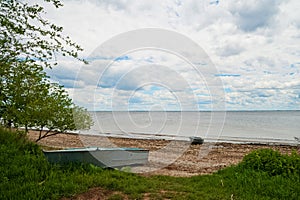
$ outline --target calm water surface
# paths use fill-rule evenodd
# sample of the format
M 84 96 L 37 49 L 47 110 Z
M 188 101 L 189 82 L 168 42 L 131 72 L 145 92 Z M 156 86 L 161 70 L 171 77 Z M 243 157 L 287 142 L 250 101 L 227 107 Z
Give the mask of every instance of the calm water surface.
M 245 112 L 240 111 L 238 112 L 91 112 L 96 124 L 88 131 L 81 132 L 84 134 L 96 134 L 122 137 L 145 138 L 157 138 L 185 140 L 192 136 L 199 136 L 205 138 L 206 141 L 219 141 L 242 142 L 268 142 L 298 144 L 294 137 L 300 137 L 300 111 L 255 111 Z

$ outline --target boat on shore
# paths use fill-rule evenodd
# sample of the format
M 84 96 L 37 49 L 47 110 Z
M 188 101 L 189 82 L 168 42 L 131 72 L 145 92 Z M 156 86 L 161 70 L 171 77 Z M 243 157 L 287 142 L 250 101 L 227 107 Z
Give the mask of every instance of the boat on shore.
M 143 165 L 148 162 L 149 150 L 137 148 L 111 148 L 89 147 L 84 148 L 71 148 L 60 150 L 53 150 L 49 151 L 43 150 L 44 155 L 45 155 L 49 162 L 62 164 L 70 162 L 76 162 L 93 164 L 93 165 L 106 168 L 117 168 L 127 166 L 132 166 Z
M 204 143 L 204 139 L 200 137 L 190 137 L 190 140 L 192 145 L 203 144 Z

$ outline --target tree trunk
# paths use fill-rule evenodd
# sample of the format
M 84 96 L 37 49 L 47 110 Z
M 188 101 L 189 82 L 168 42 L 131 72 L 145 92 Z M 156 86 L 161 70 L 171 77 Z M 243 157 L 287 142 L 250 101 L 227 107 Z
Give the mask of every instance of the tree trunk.
M 12 120 L 8 120 L 7 125 L 7 129 L 8 127 L 11 132 L 12 128 Z

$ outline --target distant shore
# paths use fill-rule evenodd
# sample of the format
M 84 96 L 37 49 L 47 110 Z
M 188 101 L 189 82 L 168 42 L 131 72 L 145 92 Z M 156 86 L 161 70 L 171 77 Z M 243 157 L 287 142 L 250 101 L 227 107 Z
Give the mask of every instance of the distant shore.
M 228 166 L 236 164 L 240 162 L 246 154 L 256 149 L 265 148 L 271 148 L 279 151 L 283 153 L 290 153 L 295 150 L 300 154 L 300 146 L 280 145 L 250 144 L 215 143 L 205 143 L 201 145 L 191 145 L 178 157 L 176 161 L 167 166 L 158 169 L 149 173 L 145 173 L 144 175 L 151 175 L 155 174 L 177 176 L 190 176 L 204 174 L 210 174 Z M 86 135 L 81 135 L 73 133 L 69 133 L 65 134 L 60 134 L 48 137 L 38 142 L 38 144 L 43 146 L 43 148 L 57 148 L 84 147 L 90 146 L 113 147 L 136 147 L 150 150 L 150 157 L 155 155 L 155 161 L 152 162 L 157 162 L 165 160 L 164 155 L 160 155 L 159 152 L 171 146 L 175 151 L 183 145 L 187 145 L 188 144 L 179 141 L 173 142 L 168 140 L 154 139 L 135 139 Z M 30 130 L 28 136 L 30 140 L 35 141 L 38 137 L 39 132 Z

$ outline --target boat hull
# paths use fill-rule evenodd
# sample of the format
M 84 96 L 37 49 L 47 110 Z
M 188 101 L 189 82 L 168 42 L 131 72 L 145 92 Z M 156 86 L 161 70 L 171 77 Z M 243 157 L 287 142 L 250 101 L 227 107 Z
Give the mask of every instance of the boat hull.
M 61 164 L 71 162 L 76 162 L 87 163 L 95 165 L 100 167 L 104 167 L 115 168 L 127 166 L 142 165 L 146 164 L 148 162 L 149 150 L 142 149 L 136 148 L 101 148 L 94 147 L 90 148 L 76 148 L 60 150 L 50 151 L 43 151 L 49 162 L 54 163 L 59 163 Z

